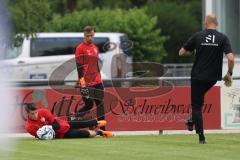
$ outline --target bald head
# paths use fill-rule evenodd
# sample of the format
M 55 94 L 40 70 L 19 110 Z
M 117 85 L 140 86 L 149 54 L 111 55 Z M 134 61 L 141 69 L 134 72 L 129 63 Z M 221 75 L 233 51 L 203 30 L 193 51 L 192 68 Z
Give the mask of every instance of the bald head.
M 205 19 L 204 24 L 207 29 L 216 29 L 216 28 L 218 24 L 218 22 L 216 16 L 212 14 L 210 14 L 206 16 Z

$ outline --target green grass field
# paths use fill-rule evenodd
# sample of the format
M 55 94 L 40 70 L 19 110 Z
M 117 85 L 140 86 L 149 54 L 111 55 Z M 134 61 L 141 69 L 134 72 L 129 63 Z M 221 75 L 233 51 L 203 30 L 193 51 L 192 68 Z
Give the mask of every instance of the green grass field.
M 44 141 L 28 138 L 19 139 L 16 143 L 15 149 L 12 149 L 9 155 L 9 160 L 154 160 L 158 159 L 165 160 L 240 160 L 240 134 L 206 134 L 207 144 L 203 145 L 199 145 L 197 135 L 163 135 L 155 136 L 151 135 L 147 136 L 117 136 L 113 138 L 102 138 L 80 139 L 71 139 Z M 0 155 L 0 160 L 4 160 L 7 158 Z

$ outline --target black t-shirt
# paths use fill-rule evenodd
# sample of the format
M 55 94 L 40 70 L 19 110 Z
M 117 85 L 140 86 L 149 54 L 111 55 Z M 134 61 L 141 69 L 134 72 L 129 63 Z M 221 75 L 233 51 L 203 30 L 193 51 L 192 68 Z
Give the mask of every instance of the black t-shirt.
M 194 49 L 196 53 L 194 62 L 191 74 L 191 78 L 193 79 L 202 80 L 211 80 L 213 81 L 222 79 L 222 71 L 223 57 L 223 53 L 227 54 L 232 52 L 231 46 L 227 36 L 213 29 L 206 29 L 204 30 L 196 33 L 191 37 L 189 39 L 184 45 L 183 48 L 188 51 L 194 51 Z

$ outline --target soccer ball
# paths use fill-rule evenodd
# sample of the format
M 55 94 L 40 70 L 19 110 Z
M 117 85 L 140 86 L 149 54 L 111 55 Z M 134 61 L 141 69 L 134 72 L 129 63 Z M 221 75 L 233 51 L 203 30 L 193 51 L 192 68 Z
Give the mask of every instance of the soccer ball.
M 55 138 L 55 132 L 52 127 L 51 125 L 46 125 L 42 126 L 42 127 L 38 129 L 37 134 L 38 138 L 42 140 L 50 140 Z

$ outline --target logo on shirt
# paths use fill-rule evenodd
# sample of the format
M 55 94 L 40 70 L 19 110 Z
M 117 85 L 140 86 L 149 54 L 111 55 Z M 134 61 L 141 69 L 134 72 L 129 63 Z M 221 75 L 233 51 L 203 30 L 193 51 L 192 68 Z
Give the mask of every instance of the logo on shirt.
M 215 43 L 215 35 L 207 35 L 205 38 L 205 43 L 201 43 L 201 45 L 206 46 L 217 46 L 219 45 Z
M 215 35 L 207 35 L 209 36 L 205 37 L 205 40 L 208 44 L 210 42 L 215 43 Z

